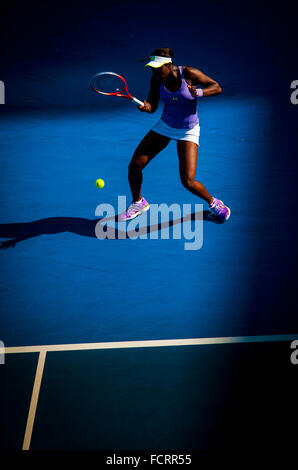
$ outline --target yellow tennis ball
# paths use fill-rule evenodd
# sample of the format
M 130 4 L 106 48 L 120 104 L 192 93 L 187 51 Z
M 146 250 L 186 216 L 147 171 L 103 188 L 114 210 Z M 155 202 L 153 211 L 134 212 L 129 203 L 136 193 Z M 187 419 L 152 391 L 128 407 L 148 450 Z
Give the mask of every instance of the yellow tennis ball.
M 96 182 L 96 187 L 101 189 L 102 188 L 103 188 L 105 184 L 104 180 L 100 179 L 97 179 Z

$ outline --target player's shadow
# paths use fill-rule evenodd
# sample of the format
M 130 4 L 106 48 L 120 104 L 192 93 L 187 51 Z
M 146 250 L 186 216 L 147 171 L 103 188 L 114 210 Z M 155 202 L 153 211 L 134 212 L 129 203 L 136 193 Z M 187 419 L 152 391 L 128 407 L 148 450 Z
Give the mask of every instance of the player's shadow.
M 71 217 L 52 217 L 24 223 L 18 223 L 0 224 L 0 238 L 8 238 L 11 239 L 0 243 L 0 249 L 13 247 L 19 242 L 45 234 L 49 235 L 68 232 L 87 237 L 102 239 L 127 239 L 137 235 L 149 234 L 182 223 L 200 219 L 218 224 L 222 223 L 209 210 L 204 210 L 203 215 L 195 212 L 188 215 L 151 225 L 147 225 L 142 227 L 137 227 L 131 232 L 125 230 L 126 222 L 119 222 L 118 216 L 115 218 L 104 218 L 90 219 Z M 107 224 L 112 222 L 119 223 L 119 229 L 115 226 L 112 227 Z M 100 236 L 95 226 L 100 222 Z

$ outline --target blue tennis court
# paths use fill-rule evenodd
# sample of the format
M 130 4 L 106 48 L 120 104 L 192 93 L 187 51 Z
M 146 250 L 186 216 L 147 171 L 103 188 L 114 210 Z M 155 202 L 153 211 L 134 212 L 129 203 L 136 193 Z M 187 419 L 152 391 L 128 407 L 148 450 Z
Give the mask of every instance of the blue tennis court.
M 137 40 L 143 29 L 133 21 L 146 10 L 134 6 L 134 16 L 109 23 L 106 9 L 100 21 L 77 4 L 64 31 L 61 17 L 55 20 L 56 5 L 51 15 L 57 26 L 56 37 L 41 20 L 42 10 L 35 11 L 40 23 L 24 42 L 28 48 L 40 37 L 40 46 L 30 50 L 27 67 L 24 57 L 15 63 L 7 50 L 4 60 L 5 105 L 1 106 L 1 193 L 0 232 L 1 246 L 1 339 L 6 349 L 5 364 L 0 366 L 4 382 L 4 449 L 188 450 L 198 450 L 226 446 L 231 438 L 241 447 L 240 428 L 246 437 L 254 430 L 256 442 L 264 432 L 277 443 L 290 418 L 298 372 L 290 360 L 292 343 L 298 339 L 296 288 L 296 218 L 289 202 L 295 197 L 297 110 L 290 102 L 289 78 L 294 72 L 288 67 L 267 86 L 273 68 L 268 43 L 261 38 L 260 18 L 256 26 L 259 37 L 247 45 L 245 37 L 253 18 L 227 17 L 226 22 L 239 39 L 233 44 L 232 36 L 220 37 L 220 5 L 214 23 L 209 16 L 209 23 L 218 33 L 211 42 L 205 39 L 199 55 L 192 30 L 188 41 L 162 28 L 161 19 L 155 19 L 156 38 Z M 148 214 L 136 221 L 144 236 L 128 237 L 125 222 L 114 222 L 115 238 L 97 239 L 96 226 L 100 222 L 99 207 L 108 204 L 117 211 L 120 195 L 130 202 L 127 167 L 136 146 L 158 119 L 162 109 L 151 115 L 139 112 L 134 104 L 115 98 L 96 96 L 89 88 L 89 76 L 103 69 L 114 69 L 125 76 L 136 97 L 147 97 L 150 75 L 139 60 L 158 43 L 173 42 L 177 50 L 177 60 L 204 68 L 222 83 L 223 95 L 199 101 L 200 135 L 197 176 L 211 192 L 221 197 L 231 208 L 231 219 L 222 225 L 209 216 L 208 206 L 180 185 L 176 145 L 173 141 L 144 170 L 143 192 L 151 205 L 187 205 L 189 218 L 161 217 L 155 225 Z M 7 7 L 5 38 L 9 41 L 14 10 Z M 258 73 L 246 61 L 264 66 L 262 79 L 250 86 Z M 274 428 L 270 407 L 276 404 L 275 419 L 283 424 Z M 103 190 L 95 187 L 97 177 L 106 181 Z M 221 40 L 225 55 L 219 57 L 216 48 Z M 273 391 L 277 382 L 286 384 L 286 390 Z M 80 31 L 90 31 L 84 44 L 80 39 Z M 106 39 L 110 27 L 116 28 L 110 41 Z M 10 52 L 17 52 L 17 42 L 11 41 Z M 201 223 L 196 227 L 193 218 L 199 212 Z M 180 227 L 181 238 L 174 238 L 174 229 Z M 132 29 L 120 42 L 128 23 Z M 171 12 L 170 21 L 178 21 L 177 13 Z M 289 400 L 282 414 L 282 403 L 287 395 Z M 98 20 L 103 28 L 97 37 Z M 246 59 L 239 51 L 242 44 Z M 185 23 L 180 31 L 188 31 Z

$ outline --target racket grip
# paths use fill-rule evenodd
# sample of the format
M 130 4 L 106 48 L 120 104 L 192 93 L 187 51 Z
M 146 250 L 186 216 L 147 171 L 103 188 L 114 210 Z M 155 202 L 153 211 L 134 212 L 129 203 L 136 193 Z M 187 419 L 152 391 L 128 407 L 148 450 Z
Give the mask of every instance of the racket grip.
M 139 105 L 144 106 L 144 103 L 136 98 L 134 97 L 133 96 L 132 100 L 135 104 Z

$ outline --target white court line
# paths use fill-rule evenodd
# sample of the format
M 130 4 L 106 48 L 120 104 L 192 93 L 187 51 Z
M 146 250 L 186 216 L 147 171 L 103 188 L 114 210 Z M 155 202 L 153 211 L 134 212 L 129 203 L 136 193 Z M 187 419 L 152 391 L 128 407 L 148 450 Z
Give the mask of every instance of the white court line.
M 48 352 L 63 351 L 89 350 L 96 349 L 138 348 L 145 347 L 183 346 L 192 345 L 226 344 L 235 343 L 265 342 L 286 341 L 298 340 L 298 334 L 289 334 L 287 335 L 273 335 L 253 336 L 231 337 L 203 338 L 172 339 L 164 340 L 152 340 L 136 341 L 114 342 L 85 343 L 71 344 L 43 345 L 29 346 L 7 347 L 5 349 L 5 354 L 14 353 L 18 353 L 39 352 L 44 351 Z
M 39 395 L 40 388 L 44 367 L 46 355 L 46 351 L 41 351 L 39 356 L 33 388 L 30 405 L 26 426 L 22 450 L 29 450 L 30 446 L 32 433 L 35 417 L 36 411 Z
M 9 347 L 5 348 L 5 354 L 39 352 L 39 356 L 29 410 L 22 450 L 29 450 L 30 446 L 35 417 L 46 356 L 47 352 L 89 350 L 129 348 L 160 347 L 197 345 L 228 344 L 266 342 L 292 341 L 298 338 L 298 333 L 291 335 L 276 335 L 254 336 L 230 337 L 206 338 L 173 339 L 169 340 L 155 340 L 137 341 L 115 342 L 89 343 L 67 344 L 31 346 Z

